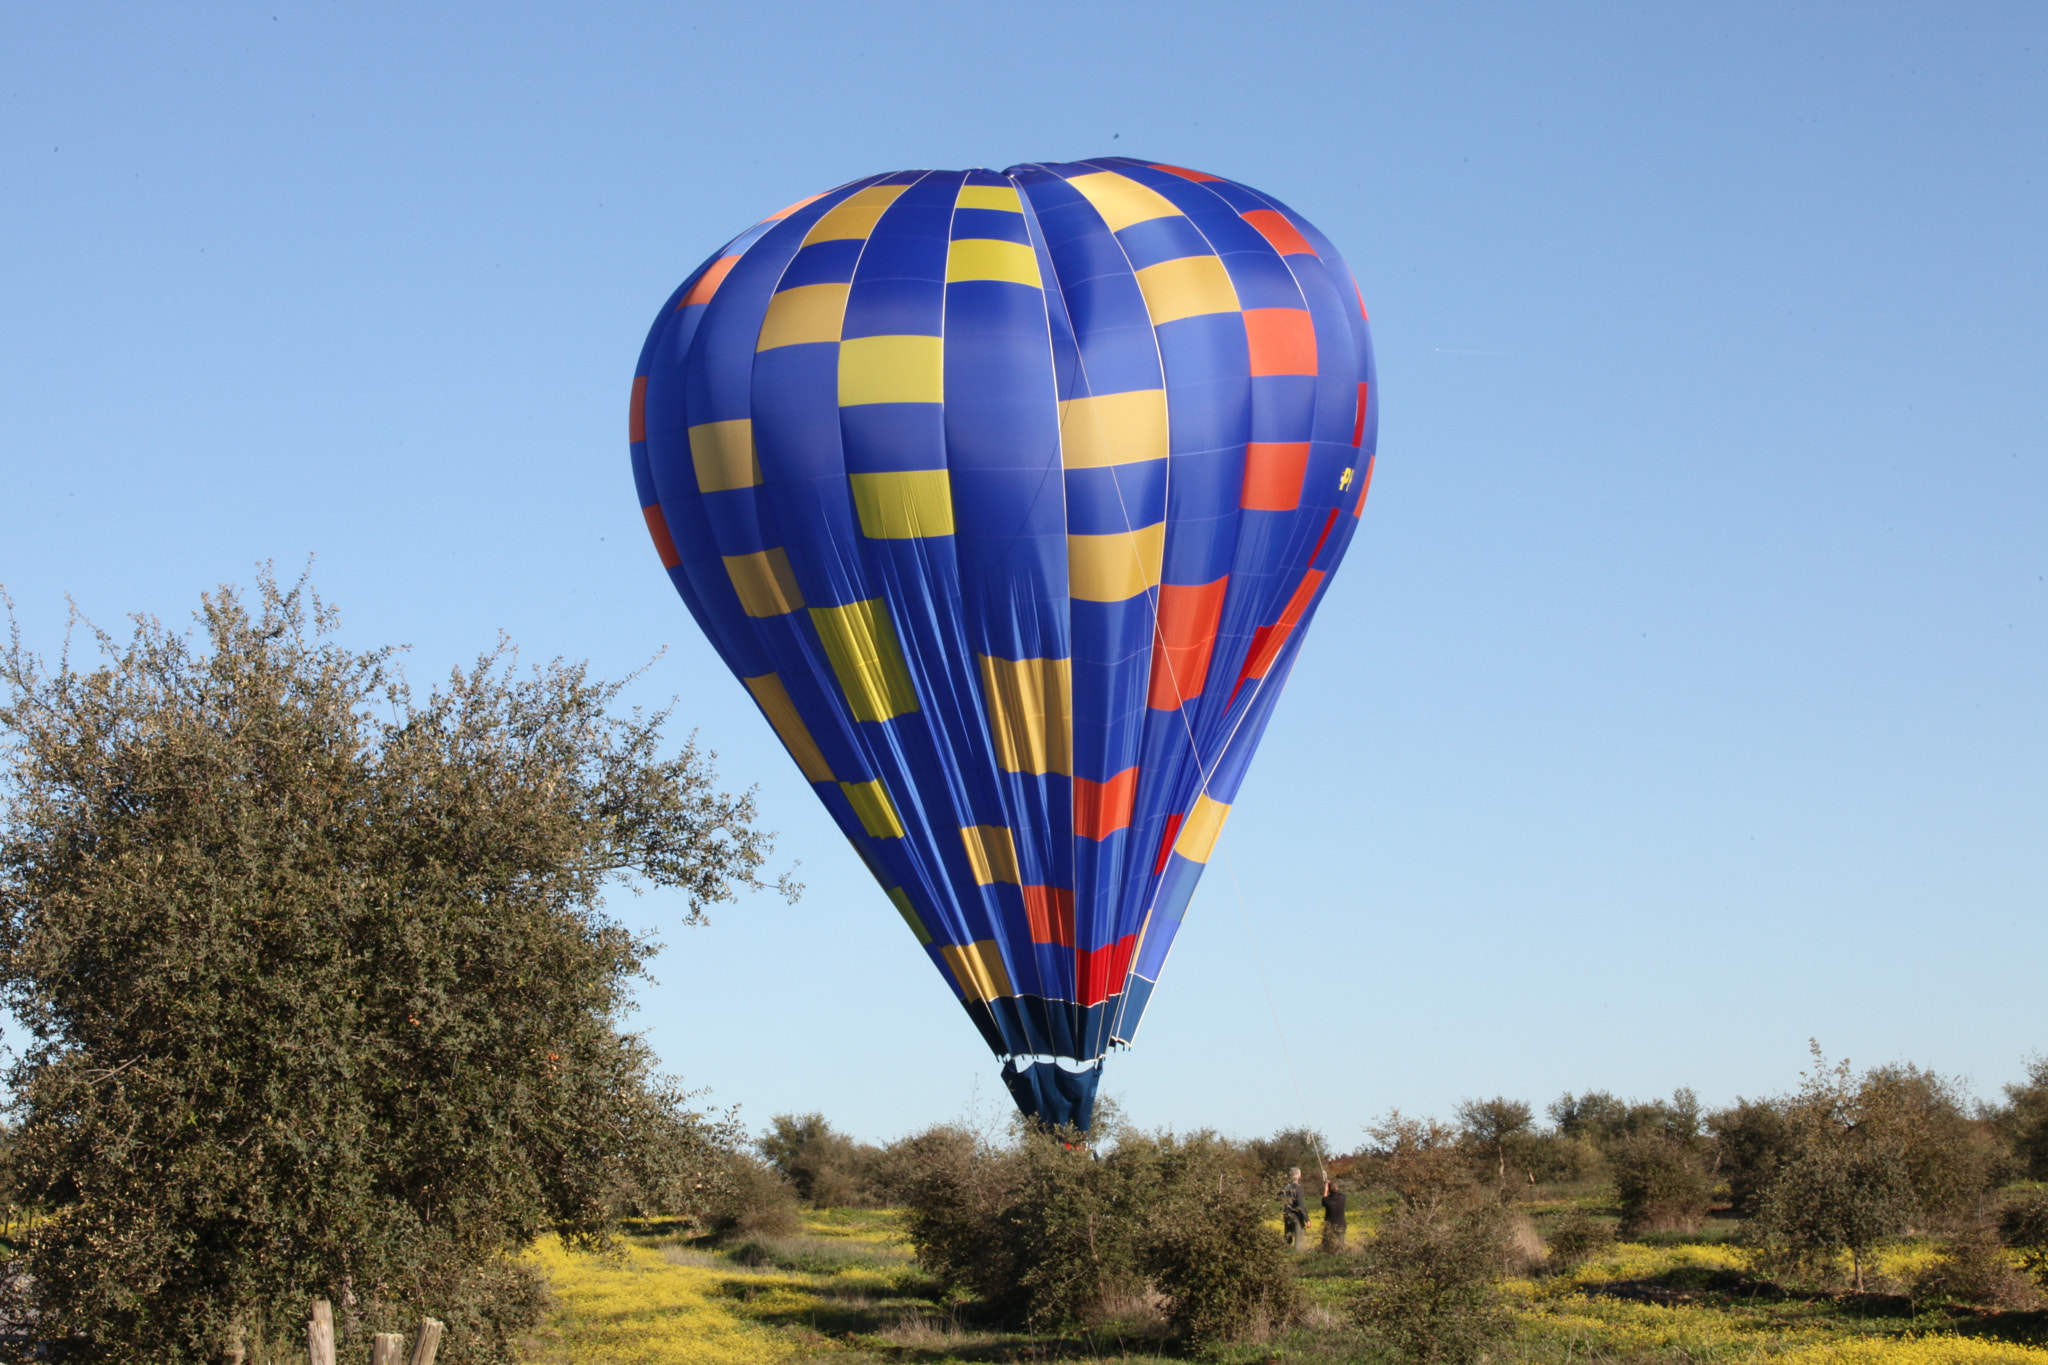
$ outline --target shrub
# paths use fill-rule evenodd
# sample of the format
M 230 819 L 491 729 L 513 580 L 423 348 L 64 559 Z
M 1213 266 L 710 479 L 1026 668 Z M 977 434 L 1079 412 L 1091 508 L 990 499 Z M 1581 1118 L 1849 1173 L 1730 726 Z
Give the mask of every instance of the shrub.
M 2048 1192 L 2037 1192 L 2023 1197 L 2005 1208 L 2000 1224 L 2000 1234 L 2005 1244 L 2019 1253 L 2024 1265 L 2044 1290 L 2048 1290 Z
M 1009 1245 L 1025 1321 L 1036 1328 L 1092 1319 L 1111 1301 L 1133 1298 L 1142 1290 L 1141 1241 L 1147 1213 L 1159 1204 L 1163 1194 L 1155 1144 L 1128 1140 L 1100 1161 L 1084 1145 L 1068 1141 L 1075 1135 L 1033 1126 L 1017 1145 L 1021 1176 L 1015 1194 L 997 1221 L 997 1229 Z
M 1428 1365 L 1469 1365 L 1513 1332 L 1513 1319 L 1500 1302 L 1495 1283 L 1504 1261 L 1504 1210 L 1492 1202 L 1469 1201 L 1460 1205 L 1410 1206 L 1390 1214 L 1363 1250 L 1361 1283 L 1350 1303 L 1351 1314 L 1370 1338 L 1394 1355 Z
M 763 1161 L 745 1152 L 734 1152 L 727 1157 L 724 1186 L 708 1203 L 704 1219 L 712 1231 L 724 1237 L 749 1239 L 793 1234 L 801 1228 L 794 1191 L 782 1174 Z
M 1622 1230 L 1630 1235 L 1651 1231 L 1693 1231 L 1705 1217 L 1711 1202 L 1711 1187 L 1695 1155 L 1678 1140 L 1653 1131 L 1619 1138 L 1609 1152 L 1621 1214 Z
M 1568 1092 L 1547 1108 L 1562 1137 L 1588 1137 L 1604 1148 L 1628 1137 L 1659 1136 L 1691 1146 L 1700 1136 L 1704 1125 L 1695 1093 L 1686 1087 L 1675 1090 L 1670 1100 L 1624 1101 L 1603 1090 L 1576 1096 Z
M 915 1135 L 899 1145 L 913 1147 L 918 1157 L 903 1174 L 902 1194 L 910 1215 L 907 1230 L 919 1262 L 947 1285 L 974 1293 L 1000 1316 L 1018 1317 L 1023 1307 L 1013 1240 L 1002 1235 L 1004 1214 L 1018 1198 L 1025 1174 L 1017 1150 L 995 1148 L 959 1126 L 938 1126 Z
M 2028 1277 L 2015 1267 L 1994 1226 L 1981 1222 L 1963 1228 L 1944 1242 L 1935 1262 L 1914 1276 L 1910 1286 L 1914 1300 L 1955 1303 L 2002 1309 L 2025 1309 L 2033 1306 L 2038 1298 Z
M 1165 1297 L 1168 1326 L 1183 1341 L 1202 1344 L 1240 1335 L 1258 1323 L 1288 1320 L 1296 1306 L 1285 1249 L 1263 1226 L 1270 1208 L 1230 1145 L 1207 1133 L 1183 1139 L 1126 1132 L 1113 1150 L 1100 1157 L 1065 1133 L 1034 1127 L 1000 1148 L 953 1127 L 929 1130 L 903 1144 L 916 1153 L 905 1179 L 911 1240 L 921 1263 L 950 1286 L 971 1292 L 999 1317 L 1041 1329 L 1092 1319 L 1153 1289 Z
M 2007 1104 L 1999 1115 L 1999 1124 L 2026 1176 L 2036 1180 L 2048 1180 L 2048 1054 L 2030 1059 L 2028 1066 L 2028 1078 L 2025 1082 L 2006 1086 Z
M 1524 1134 L 1511 1149 L 1510 1161 L 1522 1165 L 1534 1182 L 1557 1183 L 1577 1183 L 1601 1178 L 1606 1172 L 1605 1158 L 1597 1144 L 1585 1136 L 1569 1137 L 1555 1133 Z
M 881 1149 L 856 1141 L 832 1128 L 821 1113 L 775 1115 L 769 1132 L 756 1143 L 763 1157 L 790 1183 L 799 1198 L 815 1207 L 869 1206 L 878 1203 L 875 1178 L 883 1156 Z
M 1160 1195 L 1147 1220 L 1139 1249 L 1140 1263 L 1155 1289 L 1166 1296 L 1168 1327 L 1176 1339 L 1193 1346 L 1221 1341 L 1293 1320 L 1299 1307 L 1289 1253 L 1264 1225 L 1270 1205 L 1262 1185 L 1252 1185 L 1232 1170 L 1231 1153 L 1222 1143 L 1204 1135 L 1182 1142 L 1163 1140 L 1152 1152 Z
M 1764 1191 L 1793 1153 L 1793 1131 L 1782 1104 L 1766 1100 L 1746 1100 L 1739 1097 L 1733 1106 L 1710 1115 L 1707 1122 L 1716 1138 L 1718 1158 L 1728 1180 L 1732 1202 L 1737 1213 L 1746 1218 L 1754 1216 Z
M 1329 1148 L 1327 1141 L 1319 1131 L 1306 1128 L 1283 1129 L 1269 1137 L 1249 1140 L 1242 1145 L 1249 1178 L 1261 1189 L 1276 1188 L 1284 1182 L 1289 1170 L 1298 1168 L 1306 1172 L 1316 1172 L 1323 1168 Z
M 1616 1239 L 1613 1228 L 1604 1221 L 1593 1218 L 1581 1209 L 1574 1209 L 1553 1232 L 1549 1240 L 1549 1255 L 1554 1267 L 1565 1268 L 1577 1265 L 1614 1244 Z

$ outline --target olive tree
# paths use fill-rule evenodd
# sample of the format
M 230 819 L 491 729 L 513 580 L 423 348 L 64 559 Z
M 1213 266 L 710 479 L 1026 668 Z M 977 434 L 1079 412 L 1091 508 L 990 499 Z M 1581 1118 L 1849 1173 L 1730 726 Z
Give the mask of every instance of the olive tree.
M 768 845 L 748 796 L 724 793 L 695 746 L 666 751 L 663 714 L 617 713 L 620 688 L 562 660 L 523 671 L 505 643 L 422 695 L 395 670 L 392 650 L 344 648 L 334 613 L 301 582 L 286 589 L 265 572 L 253 597 L 227 586 L 203 597 L 189 634 L 139 616 L 125 640 L 74 619 L 98 663 L 47 662 L 24 647 L 17 624 L 0 662 L 0 992 L 32 1040 L 12 1068 L 15 1181 L 42 1214 L 30 1225 L 24 1264 L 41 1335 L 112 1361 L 216 1359 L 232 1340 L 276 1341 L 298 1329 L 309 1296 L 332 1298 L 348 1339 L 427 1310 L 450 1322 L 444 1360 L 500 1360 L 541 1299 L 510 1254 L 545 1232 L 601 1243 L 624 1210 L 688 1202 L 734 1134 L 692 1106 L 619 1019 L 657 944 L 602 913 L 603 891 L 618 882 L 680 889 L 694 919 L 757 879 Z

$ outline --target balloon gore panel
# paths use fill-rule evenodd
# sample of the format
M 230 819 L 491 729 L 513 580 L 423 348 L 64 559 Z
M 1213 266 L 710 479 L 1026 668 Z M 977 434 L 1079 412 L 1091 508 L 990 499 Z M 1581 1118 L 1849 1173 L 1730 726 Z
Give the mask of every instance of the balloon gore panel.
M 782 210 L 717 251 L 668 299 L 648 336 L 633 384 L 629 434 L 641 510 L 668 577 L 992 1049 L 1023 1112 L 1086 1130 L 1105 1052 L 1130 1042 L 1316 607 L 1362 513 L 1376 438 L 1377 398 L 1367 321 L 1356 283 L 1326 238 L 1283 204 L 1233 181 L 1140 159 L 1109 158 L 972 171 L 909 171 L 861 179 Z

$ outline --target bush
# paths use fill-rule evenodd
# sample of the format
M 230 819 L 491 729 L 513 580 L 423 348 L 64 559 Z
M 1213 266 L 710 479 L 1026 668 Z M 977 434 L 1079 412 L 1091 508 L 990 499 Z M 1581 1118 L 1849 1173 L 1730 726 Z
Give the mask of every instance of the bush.
M 775 1115 L 769 1132 L 756 1143 L 764 1158 L 792 1185 L 799 1199 L 817 1208 L 871 1206 L 878 1202 L 875 1176 L 884 1156 L 880 1148 L 856 1141 L 834 1130 L 821 1113 Z
M 708 1204 L 704 1220 L 711 1231 L 727 1239 L 785 1236 L 801 1230 L 794 1189 L 777 1170 L 748 1153 L 736 1152 L 727 1157 L 724 1186 Z
M 2026 1177 L 2036 1180 L 2048 1180 L 2048 1055 L 2032 1058 L 2028 1064 L 2028 1078 L 2025 1082 L 2006 1086 L 2007 1104 L 1999 1115 L 1999 1125 Z
M 1581 1209 L 1574 1209 L 1553 1232 L 1549 1240 L 1549 1253 L 1552 1264 L 1560 1269 L 1575 1266 L 1613 1245 L 1616 1239 L 1613 1228 L 1604 1221 L 1593 1218 Z
M 1012 1241 L 1000 1234 L 1004 1214 L 1018 1198 L 1025 1176 L 1017 1150 L 996 1148 L 960 1127 L 938 1126 L 915 1135 L 898 1145 L 916 1150 L 917 1157 L 903 1176 L 902 1193 L 909 1215 L 907 1231 L 919 1262 L 948 1286 L 972 1292 L 1001 1317 L 1018 1317 L 1024 1311 Z
M 1392 1109 L 1380 1123 L 1366 1127 L 1373 1143 L 1362 1156 L 1359 1169 L 1365 1178 L 1393 1189 L 1410 1208 L 1437 1208 L 1468 1200 L 1476 1186 L 1471 1165 L 1458 1144 L 1458 1131 L 1434 1119 L 1413 1119 Z
M 1622 1231 L 1629 1235 L 1653 1231 L 1693 1232 L 1704 1218 L 1711 1204 L 1711 1187 L 1695 1155 L 1677 1140 L 1653 1131 L 1619 1138 L 1609 1152 L 1621 1214 Z
M 1529 1134 L 1532 1121 L 1531 1107 L 1526 1103 L 1497 1096 L 1491 1099 L 1462 1101 L 1456 1107 L 1461 1139 L 1473 1149 L 1478 1159 L 1491 1168 L 1497 1184 L 1505 1188 L 1510 1154 Z
M 916 1154 L 906 1181 L 910 1236 L 920 1263 L 950 1286 L 970 1291 L 998 1317 L 1039 1329 L 1094 1319 L 1152 1289 L 1166 1298 L 1168 1327 L 1190 1343 L 1225 1339 L 1292 1316 L 1296 1301 L 1283 1247 L 1264 1227 L 1268 1204 L 1244 1173 L 1239 1153 L 1208 1133 L 1185 1139 L 1125 1133 L 1114 1150 L 1100 1157 L 1066 1134 L 1035 1127 L 1001 1148 L 952 1127 L 928 1130 L 903 1144 Z
M 1522 1136 L 1511 1150 L 1510 1161 L 1524 1167 L 1534 1183 L 1578 1183 L 1602 1178 L 1607 1170 L 1604 1154 L 1595 1142 L 1584 1136 L 1569 1137 L 1554 1133 L 1536 1133 Z
M 1158 1176 L 1159 1200 L 1148 1218 L 1139 1249 L 1140 1263 L 1153 1286 L 1167 1298 L 1168 1327 L 1176 1339 L 1194 1346 L 1230 1339 L 1292 1321 L 1299 1309 L 1289 1253 L 1264 1225 L 1270 1204 L 1262 1188 L 1237 1177 L 1228 1147 L 1205 1135 L 1187 1142 L 1161 1141 L 1152 1156 Z
M 2044 1290 L 2048 1290 L 2048 1192 L 2037 1192 L 2023 1197 L 2006 1208 L 2000 1221 L 2000 1234 L 2005 1244 L 2017 1252 L 2026 1268 Z
M 1763 1193 L 1793 1152 L 1793 1133 L 1782 1104 L 1766 1100 L 1746 1100 L 1739 1097 L 1733 1106 L 1710 1115 L 1707 1122 L 1715 1137 L 1721 1169 L 1726 1174 L 1735 1211 L 1744 1218 L 1754 1217 Z
M 1499 1204 L 1472 1200 L 1461 1205 L 1410 1206 L 1391 1214 L 1364 1248 L 1361 1285 L 1350 1302 L 1350 1313 L 1371 1339 L 1395 1356 L 1429 1365 L 1469 1365 L 1513 1332 L 1513 1318 L 1501 1304 L 1495 1282 L 1503 1269 L 1505 1217 Z
M 1281 1130 L 1269 1137 L 1249 1140 L 1242 1145 L 1250 1179 L 1261 1189 L 1277 1188 L 1284 1183 L 1290 1170 L 1298 1168 L 1308 1173 L 1322 1170 L 1329 1149 L 1327 1141 L 1320 1132 L 1305 1127 Z
M 1932 1303 L 1954 1303 L 2008 1310 L 2027 1309 L 2039 1301 L 2030 1279 L 2014 1265 L 1996 1230 L 1989 1223 L 1977 1223 L 1961 1230 L 1944 1242 L 1936 1262 L 1915 1276 L 1910 1287 L 1914 1300 Z
M 1588 1137 L 1604 1148 L 1629 1137 L 1659 1136 L 1691 1146 L 1702 1134 L 1703 1122 L 1695 1093 L 1687 1088 L 1678 1088 L 1669 1100 L 1623 1101 L 1607 1092 L 1595 1091 L 1578 1097 L 1568 1092 L 1547 1108 L 1562 1137 Z

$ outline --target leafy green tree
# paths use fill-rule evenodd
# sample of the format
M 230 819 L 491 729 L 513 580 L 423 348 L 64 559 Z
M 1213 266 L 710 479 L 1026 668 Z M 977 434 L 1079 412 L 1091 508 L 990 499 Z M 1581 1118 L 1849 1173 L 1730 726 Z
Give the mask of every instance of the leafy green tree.
M 1897 1145 L 1904 1159 L 1916 1206 L 1915 1225 L 1960 1231 L 1981 1219 L 1989 1190 L 2001 1181 L 2011 1162 L 1986 1122 L 1970 1114 L 1960 1082 L 1904 1063 L 1873 1068 L 1864 1074 L 1857 1087 L 1855 1102 L 1857 1122 Z
M 1816 1042 L 1812 1048 L 1815 1065 L 1799 1095 L 1788 1106 L 1789 1134 L 1788 1155 L 1760 1196 L 1750 1229 L 1769 1257 L 1809 1272 L 1824 1271 L 1828 1259 L 1845 1251 L 1851 1257 L 1855 1291 L 1866 1290 L 1866 1264 L 1875 1248 L 1906 1233 L 1919 1210 L 1906 1148 L 1894 1130 L 1870 1119 L 1847 1060 L 1829 1068 Z
M 29 1229 L 26 1262 L 42 1332 L 102 1361 L 214 1360 L 238 1333 L 253 1345 L 297 1334 L 311 1296 L 335 1300 L 350 1341 L 425 1311 L 451 1321 L 444 1361 L 500 1360 L 542 1299 L 507 1254 L 547 1231 L 600 1242 L 627 1208 L 689 1204 L 714 1177 L 730 1135 L 657 1074 L 647 1047 L 617 1024 L 656 944 L 602 914 L 603 890 L 622 879 L 686 892 L 693 919 L 756 878 L 767 847 L 749 797 L 723 794 L 694 746 L 664 757 L 661 715 L 615 714 L 619 689 L 561 661 L 522 673 L 504 644 L 422 697 L 393 670 L 391 650 L 352 651 L 335 641 L 336 616 L 301 583 L 285 590 L 265 572 L 253 603 L 230 587 L 205 596 L 189 636 L 142 616 L 125 642 L 87 625 L 103 656 L 93 668 L 41 661 L 14 632 L 0 662 L 0 727 L 8 742 L 0 809 L 0 991 L 33 1040 L 10 1073 L 19 1123 L 11 1173 L 45 1215 Z
M 1465 1138 L 1493 1160 L 1499 1186 L 1505 1187 L 1508 1156 L 1511 1142 L 1530 1133 L 1533 1117 L 1531 1107 L 1526 1103 L 1498 1096 L 1491 1099 L 1462 1101 L 1456 1106 L 1455 1114 Z
M 1298 1168 L 1309 1174 L 1305 1181 L 1325 1169 L 1329 1145 L 1322 1132 L 1306 1127 L 1281 1129 L 1268 1137 L 1250 1139 L 1243 1144 L 1243 1154 L 1260 1189 L 1272 1190 L 1283 1183 L 1289 1170 Z
M 1568 1091 L 1548 1106 L 1546 1111 L 1561 1136 L 1568 1138 L 1589 1138 L 1599 1142 L 1626 1120 L 1630 1108 L 1626 1102 L 1606 1091 L 1589 1091 L 1581 1096 Z
M 1371 1143 L 1361 1157 L 1361 1171 L 1369 1181 L 1391 1187 L 1409 1207 L 1432 1209 L 1463 1201 L 1473 1190 L 1473 1175 L 1458 1142 L 1458 1130 L 1433 1118 L 1410 1118 L 1394 1108 L 1378 1123 L 1365 1126 Z
M 817 1207 L 843 1207 L 872 1203 L 872 1184 L 883 1153 L 876 1147 L 858 1142 L 832 1128 L 821 1112 L 801 1115 L 783 1114 L 772 1117 L 770 1131 L 756 1143 L 764 1158 L 789 1181 L 800 1199 Z

